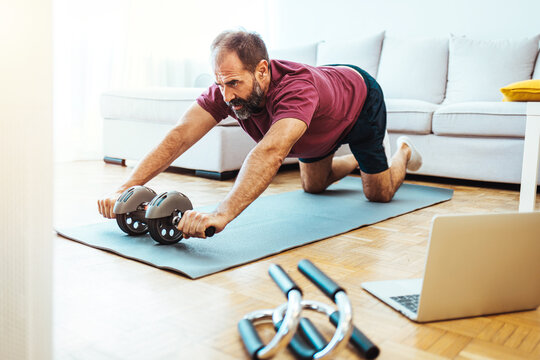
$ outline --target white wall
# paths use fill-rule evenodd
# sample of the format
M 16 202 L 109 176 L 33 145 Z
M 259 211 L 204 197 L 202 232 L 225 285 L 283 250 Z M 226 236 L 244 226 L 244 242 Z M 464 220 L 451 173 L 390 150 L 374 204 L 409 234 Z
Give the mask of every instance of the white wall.
M 51 359 L 51 333 L 52 213 L 52 37 L 51 0 L 0 0 L 0 187 L 2 191 L 2 203 L 0 212 L 0 359 Z
M 219 0 L 180 1 L 176 0 L 92 0 L 55 0 L 53 9 L 54 23 L 54 110 L 55 160 L 60 161 L 99 159 L 103 158 L 102 137 L 103 127 L 99 103 L 101 93 L 112 88 L 134 88 L 158 86 L 193 86 L 197 75 L 209 71 L 209 50 L 211 42 L 218 33 L 224 30 L 241 26 L 265 34 L 267 30 L 267 18 L 265 10 L 272 0 L 235 0 L 227 2 Z
M 54 96 L 54 152 L 55 160 L 62 161 L 97 159 L 96 153 L 102 140 L 102 127 L 99 109 L 99 96 L 102 91 L 110 86 L 113 68 L 123 68 L 122 60 L 127 24 L 125 14 L 129 11 L 128 0 L 96 0 L 92 1 L 76 0 L 53 0 L 53 18 Z
M 388 35 L 417 37 L 448 36 L 450 33 L 478 38 L 511 38 L 532 36 L 540 33 L 540 0 L 449 0 L 445 1 L 437 0 L 304 0 L 275 0 L 274 5 L 272 27 L 273 35 L 271 47 L 285 47 L 332 39 L 348 39 L 348 40 L 386 30 Z

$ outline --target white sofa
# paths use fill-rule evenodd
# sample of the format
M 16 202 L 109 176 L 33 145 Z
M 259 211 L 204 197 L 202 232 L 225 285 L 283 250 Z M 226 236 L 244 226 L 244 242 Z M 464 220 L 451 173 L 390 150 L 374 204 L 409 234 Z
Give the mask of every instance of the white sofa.
M 424 156 L 424 165 L 415 173 L 444 177 L 510 183 L 520 183 L 527 102 L 502 102 L 501 87 L 517 81 L 540 77 L 540 60 L 538 56 L 539 37 L 505 40 L 476 40 L 465 37 L 433 38 L 407 38 L 387 37 L 383 32 L 361 39 L 339 42 L 322 42 L 294 48 L 270 51 L 271 58 L 280 58 L 316 65 L 335 63 L 348 63 L 358 65 L 378 79 L 385 95 L 391 144 L 402 134 L 410 136 Z M 104 125 L 104 156 L 109 161 L 138 160 L 154 146 L 205 88 L 150 88 L 108 91 L 102 95 L 101 102 Z M 221 178 L 235 174 L 247 154 L 255 144 L 231 118 L 218 125 L 196 145 L 171 165 L 194 170 L 200 175 Z

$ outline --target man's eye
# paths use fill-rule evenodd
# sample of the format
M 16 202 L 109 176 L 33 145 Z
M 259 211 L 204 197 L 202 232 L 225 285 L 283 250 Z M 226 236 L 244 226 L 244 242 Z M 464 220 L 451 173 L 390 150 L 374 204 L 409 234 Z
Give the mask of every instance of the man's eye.
M 230 86 L 235 87 L 238 85 L 238 81 L 233 81 L 229 83 Z

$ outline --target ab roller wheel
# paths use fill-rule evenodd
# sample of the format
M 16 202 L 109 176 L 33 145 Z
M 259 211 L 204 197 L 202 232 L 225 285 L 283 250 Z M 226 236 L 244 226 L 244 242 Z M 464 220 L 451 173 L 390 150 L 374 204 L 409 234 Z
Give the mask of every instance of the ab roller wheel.
M 152 189 L 142 186 L 134 186 L 123 192 L 116 202 L 113 211 L 115 214 L 117 223 L 122 231 L 132 236 L 143 235 L 149 230 L 145 219 L 146 205 L 157 195 Z
M 191 201 L 182 193 L 175 191 L 169 191 L 161 194 L 154 198 L 149 204 L 146 214 L 150 234 L 153 239 L 161 244 L 168 245 L 179 242 L 183 238 L 183 234 L 178 230 L 176 226 L 179 222 L 173 223 L 173 219 L 177 217 L 181 218 L 185 211 L 193 209 Z
M 165 192 L 158 195 L 150 188 L 143 186 L 133 186 L 122 193 L 115 204 L 113 211 L 120 229 L 131 236 L 144 235 L 147 231 L 156 242 L 166 245 L 174 244 L 183 239 L 183 233 L 176 228 L 185 211 L 194 209 L 188 197 L 181 193 L 176 191 Z M 215 227 L 209 227 L 205 232 L 206 236 L 211 237 L 215 232 Z

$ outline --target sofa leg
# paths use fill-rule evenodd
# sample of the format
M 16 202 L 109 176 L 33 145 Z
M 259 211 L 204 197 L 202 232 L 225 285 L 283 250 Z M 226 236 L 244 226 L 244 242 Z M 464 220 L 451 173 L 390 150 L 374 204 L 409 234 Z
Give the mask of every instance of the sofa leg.
M 124 159 L 122 159 L 110 157 L 105 156 L 103 159 L 105 163 L 109 164 L 113 164 L 117 165 L 126 166 L 126 160 Z
M 226 180 L 234 178 L 237 174 L 238 172 L 236 169 L 235 171 L 217 172 L 201 170 L 195 170 L 195 175 L 200 177 L 207 178 L 215 180 Z

